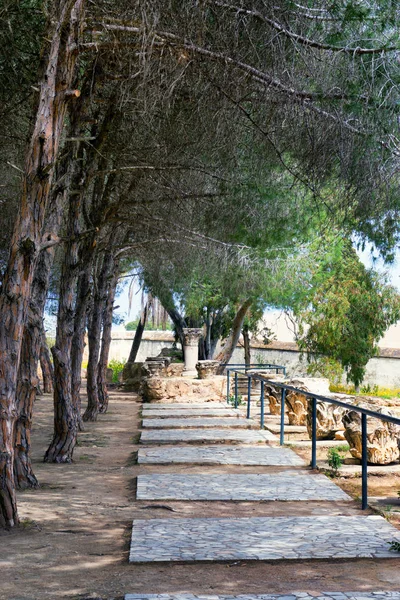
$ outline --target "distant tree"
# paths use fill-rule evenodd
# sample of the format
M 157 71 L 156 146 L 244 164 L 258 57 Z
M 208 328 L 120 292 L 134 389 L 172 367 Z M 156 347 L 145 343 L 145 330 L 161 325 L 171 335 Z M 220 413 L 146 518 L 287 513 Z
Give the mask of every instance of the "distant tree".
M 349 240 L 342 239 L 333 248 L 326 252 L 325 257 L 315 266 L 311 276 L 310 284 L 302 300 L 302 309 L 297 309 L 297 315 L 300 320 L 299 343 L 300 348 L 308 353 L 308 358 L 312 362 L 329 359 L 341 364 L 347 373 L 347 378 L 358 388 L 364 377 L 367 363 L 374 356 L 378 354 L 378 342 L 388 327 L 400 319 L 400 296 L 395 288 L 387 284 L 385 278 L 362 264 Z

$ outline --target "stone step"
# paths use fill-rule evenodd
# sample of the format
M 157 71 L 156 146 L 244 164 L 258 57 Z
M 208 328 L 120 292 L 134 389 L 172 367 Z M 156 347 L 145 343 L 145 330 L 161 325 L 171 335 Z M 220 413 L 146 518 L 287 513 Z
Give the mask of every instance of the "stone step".
M 193 403 L 187 402 L 151 402 L 143 403 L 143 411 L 156 409 L 159 410 L 182 409 L 210 409 L 232 408 L 231 405 L 225 402 L 220 402 L 214 401 L 198 403 L 194 402 Z
M 256 595 L 252 594 L 240 595 L 235 596 L 226 594 L 191 594 L 187 593 L 169 594 L 125 594 L 125 600 L 400 600 L 400 592 L 396 591 L 356 592 L 345 592 L 321 591 L 320 594 L 303 592 L 291 592 L 284 594 L 268 594 Z
M 247 429 L 253 429 L 258 428 L 258 424 L 254 421 L 250 419 L 234 417 L 208 417 L 198 417 L 196 418 L 163 418 L 143 419 L 142 424 L 142 428 L 161 429 L 175 429 L 184 428 L 182 429 L 192 428 L 196 429 L 203 428 L 224 428 Z
M 278 447 L 223 447 L 214 445 L 197 447 L 193 446 L 186 446 L 182 447 L 178 446 L 158 448 L 156 447 L 144 448 L 140 448 L 138 454 L 138 464 L 166 464 L 170 463 L 181 464 L 185 463 L 192 464 L 250 465 L 275 466 L 304 466 L 306 462 L 294 452 L 288 448 Z
M 230 501 L 353 501 L 348 495 L 324 475 L 312 475 L 306 472 L 292 471 L 285 471 L 280 473 L 268 474 L 160 474 L 139 475 L 137 479 L 137 500 Z
M 263 443 L 275 443 L 279 440 L 269 431 L 249 430 L 221 429 L 162 429 L 158 430 L 146 430 L 141 433 L 140 443 L 164 444 L 179 443 L 200 443 L 204 442 L 211 443 L 254 444 Z
M 180 417 L 184 418 L 191 417 L 242 417 L 242 413 L 237 409 L 224 408 L 202 409 L 187 409 L 171 408 L 170 410 L 160 409 L 151 409 L 143 410 L 142 413 L 144 418 L 163 418 Z
M 360 517 L 356 516 L 311 516 L 307 517 L 205 518 L 181 518 L 133 520 L 130 563 L 219 561 L 248 560 L 264 561 L 279 560 L 381 558 L 400 558 L 400 553 L 390 551 L 390 542 L 395 541 L 400 542 L 400 531 L 388 523 L 383 517 L 377 516 Z

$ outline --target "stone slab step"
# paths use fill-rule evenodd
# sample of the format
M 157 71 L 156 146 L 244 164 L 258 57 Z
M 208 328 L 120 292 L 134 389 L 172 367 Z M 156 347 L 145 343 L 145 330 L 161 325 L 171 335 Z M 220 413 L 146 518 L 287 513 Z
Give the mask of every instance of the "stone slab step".
M 196 595 L 187 593 L 169 594 L 125 594 L 125 600 L 400 600 L 400 592 L 396 591 L 382 592 L 384 591 L 370 592 L 345 592 L 321 591 L 320 594 L 303 592 L 298 592 L 283 594 L 265 594 L 259 595 L 249 594 L 236 596 L 224 594 L 200 594 Z
M 198 417 L 196 418 L 163 418 L 143 419 L 142 424 L 142 428 L 161 429 L 198 428 L 225 428 L 248 429 L 258 428 L 258 424 L 254 421 L 250 419 L 234 417 L 208 417 Z
M 218 402 L 214 401 L 197 403 L 195 402 L 172 402 L 151 402 L 143 403 L 143 411 L 156 409 L 159 410 L 180 409 L 204 409 L 231 408 L 231 405 L 226 402 Z
M 284 433 L 287 434 L 291 433 L 294 434 L 304 434 L 308 435 L 306 426 L 288 425 L 285 424 L 284 429 Z M 281 429 L 280 423 L 270 423 L 266 422 L 265 427 L 270 431 L 275 434 L 279 434 Z
M 242 417 L 241 413 L 238 409 L 220 408 L 189 409 L 187 408 L 183 409 L 171 408 L 170 410 L 160 409 L 162 410 L 154 409 L 142 410 L 143 417 L 148 418 L 163 418 L 180 417 L 184 418 L 189 417 Z
M 161 429 L 159 430 L 146 430 L 141 433 L 140 443 L 164 444 L 179 443 L 221 443 L 244 444 L 275 443 L 279 441 L 270 431 L 248 430 L 222 429 Z
M 211 464 L 234 465 L 273 466 L 304 466 L 306 462 L 294 452 L 288 448 L 280 447 L 223 447 L 222 446 L 203 446 L 199 447 L 193 446 L 178 446 L 158 448 L 159 447 L 140 448 L 138 454 L 138 464 L 168 464 L 172 463 L 179 464 Z
M 355 517 L 349 516 L 312 516 L 306 517 L 205 518 L 182 519 L 178 518 L 139 520 L 133 520 L 130 563 L 220 561 L 245 560 L 301 560 L 305 559 L 400 558 L 400 553 L 390 551 L 390 541 L 400 541 L 400 532 L 380 516 Z
M 352 501 L 351 497 L 324 475 L 312 475 L 306 472 L 290 471 L 285 471 L 281 473 L 269 474 L 153 474 L 137 476 L 137 500 L 230 501 Z

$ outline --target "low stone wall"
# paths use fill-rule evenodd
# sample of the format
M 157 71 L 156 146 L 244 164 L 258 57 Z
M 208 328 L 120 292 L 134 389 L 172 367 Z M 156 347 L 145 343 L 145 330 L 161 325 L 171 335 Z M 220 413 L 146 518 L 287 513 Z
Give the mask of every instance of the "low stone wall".
M 251 362 L 260 362 L 276 364 L 286 366 L 288 377 L 302 377 L 306 376 L 307 363 L 305 357 L 301 361 L 301 356 L 295 343 L 289 342 L 274 342 L 267 347 L 260 344 L 254 344 L 251 348 Z M 368 364 L 364 384 L 377 385 L 392 388 L 400 388 L 400 350 L 382 348 L 380 356 L 370 360 Z M 171 331 L 145 331 L 137 358 L 137 362 L 142 362 L 148 357 L 158 356 L 163 348 L 173 348 L 174 339 Z M 130 351 L 135 332 L 113 332 L 110 354 L 110 358 L 126 361 Z M 244 363 L 244 351 L 240 344 L 234 352 L 231 363 Z

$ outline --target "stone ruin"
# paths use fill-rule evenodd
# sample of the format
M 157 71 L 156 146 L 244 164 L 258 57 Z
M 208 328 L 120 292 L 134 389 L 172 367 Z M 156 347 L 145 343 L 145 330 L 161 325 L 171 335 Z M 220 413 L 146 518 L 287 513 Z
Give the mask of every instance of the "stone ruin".
M 289 425 L 306 426 L 307 422 L 308 401 L 306 396 L 297 392 L 287 390 L 286 395 L 286 404 L 288 412 Z M 290 386 L 306 391 L 311 391 L 319 395 L 326 395 L 330 394 L 328 379 L 322 378 L 297 378 L 295 379 L 288 379 L 284 382 Z
M 145 402 L 172 402 L 177 400 L 181 402 L 190 402 L 225 401 L 226 387 L 226 377 L 216 375 L 216 371 L 219 365 L 218 361 L 198 361 L 198 340 L 202 330 L 190 328 L 185 330 L 185 362 L 183 362 L 183 353 L 175 350 L 163 349 L 158 357 L 148 357 L 144 363 L 126 363 L 124 370 L 124 388 L 128 391 L 134 391 L 141 394 Z

